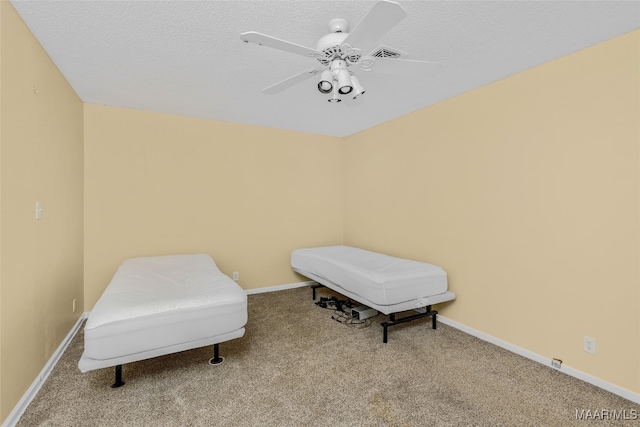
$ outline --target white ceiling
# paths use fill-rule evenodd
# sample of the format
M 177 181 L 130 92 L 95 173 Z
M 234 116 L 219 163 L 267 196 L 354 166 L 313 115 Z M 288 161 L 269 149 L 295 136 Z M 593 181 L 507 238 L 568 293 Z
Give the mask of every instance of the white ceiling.
M 640 28 L 640 1 L 399 1 L 409 15 L 378 42 L 409 53 L 407 59 L 437 61 L 442 64 L 436 73 L 414 78 L 399 77 L 354 70 L 368 92 L 355 101 L 330 104 L 316 89 L 316 79 L 312 78 L 278 94 L 266 95 L 261 90 L 293 75 L 318 66 L 317 60 L 240 41 L 240 32 L 256 31 L 315 49 L 317 40 L 328 32 L 326 25 L 330 19 L 338 17 L 350 20 L 352 30 L 374 5 L 374 1 L 295 1 L 291 0 L 229 1 L 96 1 L 13 0 L 12 4 L 84 102 L 337 136 L 346 136 L 489 83 L 633 30 Z

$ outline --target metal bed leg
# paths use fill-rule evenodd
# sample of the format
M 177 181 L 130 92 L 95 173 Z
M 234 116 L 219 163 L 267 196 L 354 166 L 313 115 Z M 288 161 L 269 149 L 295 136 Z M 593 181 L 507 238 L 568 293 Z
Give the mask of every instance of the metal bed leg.
M 311 286 L 312 290 L 312 295 L 314 302 L 316 298 L 316 289 L 323 287 L 325 287 L 324 285 L 316 283 L 316 284 Z
M 118 388 L 124 385 L 125 383 L 122 379 L 122 365 L 118 365 L 116 366 L 115 367 L 115 380 L 114 384 L 111 385 L 111 388 Z
M 214 345 L 214 356 L 213 358 L 209 360 L 209 364 L 214 366 L 223 363 L 224 359 L 224 358 L 219 356 L 219 344 L 217 343 L 215 344 Z
M 389 316 L 389 322 L 384 322 L 382 323 L 383 329 L 383 343 L 387 344 L 388 340 L 388 327 L 393 325 L 394 323 L 395 325 L 395 313 L 391 313 Z
M 436 329 L 437 327 L 437 320 L 436 322 L 437 315 L 437 311 L 431 311 L 431 306 L 427 306 L 426 309 L 426 310 L 428 313 L 432 313 L 431 318 L 432 316 L 432 329 Z
M 420 312 L 417 314 L 396 319 L 394 312 L 389 315 L 389 320 L 380 324 L 383 326 L 383 343 L 387 343 L 388 339 L 388 327 L 422 318 L 427 317 L 432 317 L 432 328 L 436 330 L 436 325 L 437 311 L 431 310 L 431 306 L 427 306 L 424 312 Z

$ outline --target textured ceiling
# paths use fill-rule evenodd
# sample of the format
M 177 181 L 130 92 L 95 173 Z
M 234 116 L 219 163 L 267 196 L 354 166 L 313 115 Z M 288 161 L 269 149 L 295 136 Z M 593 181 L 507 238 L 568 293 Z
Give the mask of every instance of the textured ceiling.
M 374 5 L 375 1 L 293 1 L 273 0 L 251 1 L 89 1 L 13 0 L 13 5 L 80 97 L 86 103 L 107 105 L 337 136 L 346 136 L 543 63 L 625 33 L 640 28 L 640 1 L 399 1 L 409 15 L 381 38 L 379 43 L 410 53 L 407 59 L 441 62 L 439 69 L 427 75 L 411 78 L 354 70 L 367 92 L 356 100 L 334 104 L 318 92 L 315 77 L 275 95 L 262 94 L 262 89 L 296 74 L 319 66 L 317 60 L 240 41 L 240 32 L 255 31 L 316 49 L 316 41 L 327 32 L 327 21 L 337 17 L 349 19 L 352 30 Z

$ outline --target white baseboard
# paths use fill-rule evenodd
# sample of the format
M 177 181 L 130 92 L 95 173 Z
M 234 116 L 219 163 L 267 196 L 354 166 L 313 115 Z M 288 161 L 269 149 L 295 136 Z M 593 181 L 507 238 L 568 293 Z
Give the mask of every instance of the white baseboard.
M 438 320 L 445 324 L 500 347 L 529 359 L 540 363 L 550 368 L 581 380 L 631 401 L 640 404 L 640 395 L 629 390 L 620 387 L 563 364 L 560 370 L 551 366 L 551 359 L 547 358 L 502 340 L 469 327 L 440 315 L 438 315 Z
M 2 427 L 11 427 L 15 426 L 24 412 L 44 383 L 66 349 L 74 336 L 75 336 L 81 325 L 88 315 L 88 313 L 83 313 L 68 333 L 26 392 L 2 425 Z
M 296 288 L 307 286 L 317 283 L 313 281 L 307 281 L 305 282 L 300 282 L 282 285 L 261 288 L 251 289 L 246 290 L 247 295 L 263 293 L 278 291 Z

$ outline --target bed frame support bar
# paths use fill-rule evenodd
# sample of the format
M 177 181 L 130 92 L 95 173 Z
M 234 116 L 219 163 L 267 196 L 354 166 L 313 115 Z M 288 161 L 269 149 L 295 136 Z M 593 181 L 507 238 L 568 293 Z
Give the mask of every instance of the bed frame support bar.
M 114 384 L 111 385 L 111 388 L 118 388 L 124 385 L 125 385 L 125 383 L 122 379 L 122 365 L 119 365 L 115 366 L 115 380 Z
M 427 317 L 432 317 L 432 329 L 436 329 L 437 325 L 437 310 L 431 310 L 431 305 L 429 305 L 424 308 L 420 308 L 414 309 L 419 313 L 416 314 L 397 319 L 394 313 L 389 314 L 389 320 L 380 324 L 383 326 L 383 343 L 388 343 L 388 327 Z M 311 286 L 314 302 L 316 298 L 316 289 L 327 286 L 317 283 Z M 340 307 L 338 303 L 338 310 L 342 311 Z M 323 297 L 321 300 L 318 304 L 322 303 Z M 334 302 L 335 298 L 333 298 Z
M 436 330 L 436 325 L 437 311 L 431 310 L 431 306 L 429 304 L 424 311 L 417 314 L 408 316 L 402 318 L 396 319 L 395 313 L 390 313 L 388 321 L 381 324 L 383 327 L 383 343 L 387 343 L 388 339 L 388 327 L 427 317 L 432 317 L 432 328 Z
M 209 360 L 209 364 L 212 365 L 218 365 L 224 362 L 224 358 L 219 356 L 219 344 L 217 343 L 215 344 L 214 345 L 214 356 L 213 358 Z

